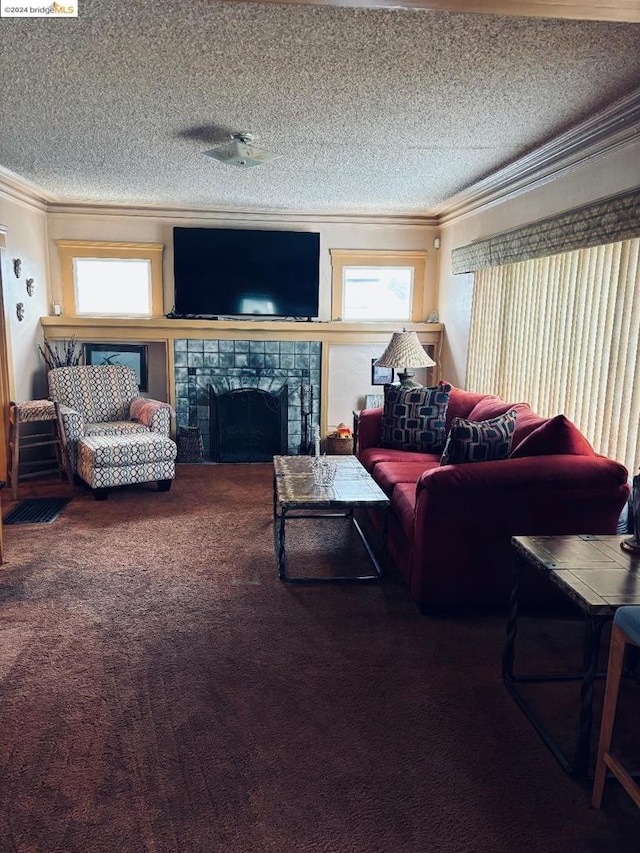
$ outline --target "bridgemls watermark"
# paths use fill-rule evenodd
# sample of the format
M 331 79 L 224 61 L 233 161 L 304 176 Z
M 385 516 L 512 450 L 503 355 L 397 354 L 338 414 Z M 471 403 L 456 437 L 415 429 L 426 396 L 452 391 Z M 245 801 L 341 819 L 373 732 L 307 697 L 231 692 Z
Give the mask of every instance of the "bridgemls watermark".
M 0 0 L 0 17 L 42 18 L 43 17 L 78 17 L 78 2 L 71 0 L 62 0 L 58 2 L 45 3 L 41 2 L 21 3 L 14 0 Z

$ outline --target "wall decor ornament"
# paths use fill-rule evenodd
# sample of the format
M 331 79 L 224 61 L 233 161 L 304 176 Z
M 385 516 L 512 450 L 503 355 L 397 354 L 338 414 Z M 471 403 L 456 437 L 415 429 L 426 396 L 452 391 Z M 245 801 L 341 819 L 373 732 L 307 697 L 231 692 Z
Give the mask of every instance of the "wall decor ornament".
M 22 262 L 20 258 L 14 258 L 13 261 L 13 267 L 16 278 L 20 278 L 22 269 Z
M 28 296 L 32 297 L 34 293 L 35 289 L 35 285 L 34 280 L 33 278 L 28 278 L 26 281 L 26 291 L 28 295 Z
M 20 302 L 16 306 L 16 315 L 19 322 L 23 321 L 25 316 L 25 312 L 24 303 Z

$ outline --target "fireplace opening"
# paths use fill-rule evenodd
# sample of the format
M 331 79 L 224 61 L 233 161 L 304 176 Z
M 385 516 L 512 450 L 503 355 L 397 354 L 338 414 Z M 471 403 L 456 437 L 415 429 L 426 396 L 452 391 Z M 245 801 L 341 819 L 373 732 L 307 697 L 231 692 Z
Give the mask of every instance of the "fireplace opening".
M 250 388 L 244 388 L 218 393 L 210 385 L 210 431 L 212 460 L 218 462 L 258 462 L 271 461 L 274 455 L 286 455 L 288 447 L 288 388 L 285 384 L 278 392 L 271 392 Z

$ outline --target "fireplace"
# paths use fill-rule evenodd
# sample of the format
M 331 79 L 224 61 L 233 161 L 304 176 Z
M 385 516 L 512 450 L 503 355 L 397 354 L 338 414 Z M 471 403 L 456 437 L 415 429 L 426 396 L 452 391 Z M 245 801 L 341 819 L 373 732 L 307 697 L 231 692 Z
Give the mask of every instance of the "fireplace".
M 288 398 L 288 386 L 284 385 L 277 393 L 270 393 L 259 389 L 241 388 L 218 394 L 214 387 L 210 385 L 210 442 L 212 459 L 216 462 L 254 462 L 271 461 L 274 455 L 286 455 L 288 446 L 287 426 Z
M 200 427 L 205 460 L 216 461 L 220 458 L 213 421 L 222 414 L 226 423 L 229 417 L 226 412 L 214 412 L 211 395 L 213 389 L 218 404 L 223 396 L 233 392 L 232 397 L 222 405 L 242 400 L 241 406 L 276 406 L 280 412 L 280 428 L 270 427 L 278 433 L 279 441 L 274 440 L 265 456 L 269 461 L 274 453 L 295 454 L 302 452 L 320 418 L 320 389 L 321 343 L 316 341 L 278 341 L 195 339 L 174 340 L 175 392 L 175 405 L 178 427 Z M 265 397 L 259 394 L 246 398 L 234 396 L 237 391 L 265 392 Z M 244 425 L 250 432 L 254 430 L 253 419 L 244 415 Z M 232 414 L 233 418 L 242 419 L 242 415 Z M 235 423 L 233 430 L 238 430 L 241 424 Z M 250 442 L 255 443 L 258 437 L 253 435 Z

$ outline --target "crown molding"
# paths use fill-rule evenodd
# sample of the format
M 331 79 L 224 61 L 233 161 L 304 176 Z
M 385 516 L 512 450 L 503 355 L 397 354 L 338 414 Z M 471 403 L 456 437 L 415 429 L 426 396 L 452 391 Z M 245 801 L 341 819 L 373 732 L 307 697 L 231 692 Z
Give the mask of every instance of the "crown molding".
M 440 225 L 448 224 L 522 194 L 551 181 L 563 174 L 570 172 L 588 162 L 640 141 L 640 88 L 596 114 L 508 165 L 453 196 L 432 211 L 437 217 Z
M 517 0 L 453 0 L 249 0 L 249 2 L 264 4 L 294 4 L 341 7 L 404 10 L 446 11 L 464 13 L 554 18 L 632 22 L 640 22 L 640 11 L 636 0 L 611 0 L 607 3 L 600 0 Z
M 47 212 L 51 214 L 71 214 L 98 217 L 160 218 L 173 221 L 180 220 L 192 221 L 196 220 L 219 221 L 294 223 L 379 225 L 438 227 L 438 218 L 434 216 L 410 213 L 388 214 L 314 211 L 270 210 L 211 207 L 167 206 L 158 204 L 142 205 L 112 204 L 102 204 L 94 202 L 74 202 L 54 201 L 47 204 Z
M 40 187 L 27 181 L 23 178 L 15 173 L 1 166 L 0 167 L 0 196 L 10 200 L 36 209 L 42 212 L 47 212 L 47 204 L 55 199 L 53 195 L 48 193 Z

